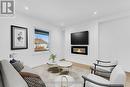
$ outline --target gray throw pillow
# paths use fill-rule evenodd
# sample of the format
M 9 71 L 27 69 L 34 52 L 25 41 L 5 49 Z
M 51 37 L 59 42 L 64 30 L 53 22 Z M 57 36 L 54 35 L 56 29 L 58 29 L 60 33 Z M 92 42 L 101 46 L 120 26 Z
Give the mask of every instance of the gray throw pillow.
M 13 67 L 19 72 L 24 68 L 23 64 L 19 61 L 14 62 L 16 63 L 12 63 Z

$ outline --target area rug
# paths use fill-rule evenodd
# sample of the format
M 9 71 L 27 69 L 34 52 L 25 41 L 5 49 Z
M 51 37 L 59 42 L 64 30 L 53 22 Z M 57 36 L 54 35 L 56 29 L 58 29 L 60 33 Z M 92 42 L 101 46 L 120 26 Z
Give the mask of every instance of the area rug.
M 45 64 L 36 68 L 33 69 L 38 73 L 36 74 L 39 74 L 41 78 L 44 82 L 46 85 L 46 87 L 55 87 L 55 80 L 57 76 L 61 75 L 60 71 L 59 73 L 53 73 L 48 71 L 48 69 L 51 67 L 49 65 Z M 72 86 L 73 87 L 83 87 L 83 82 L 82 75 L 86 75 L 90 73 L 89 69 L 85 68 L 87 69 L 75 66 L 73 66 L 69 69 L 69 73 L 66 74 L 69 75 L 74 78 L 74 82 Z M 67 73 L 62 73 L 62 75 L 65 74 Z

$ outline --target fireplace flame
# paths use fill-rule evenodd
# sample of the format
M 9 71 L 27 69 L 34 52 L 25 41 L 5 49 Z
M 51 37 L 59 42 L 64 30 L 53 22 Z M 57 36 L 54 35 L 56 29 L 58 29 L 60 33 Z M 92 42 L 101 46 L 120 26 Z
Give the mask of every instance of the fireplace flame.
M 80 52 L 78 53 L 82 52 L 81 49 L 78 49 L 77 52 Z

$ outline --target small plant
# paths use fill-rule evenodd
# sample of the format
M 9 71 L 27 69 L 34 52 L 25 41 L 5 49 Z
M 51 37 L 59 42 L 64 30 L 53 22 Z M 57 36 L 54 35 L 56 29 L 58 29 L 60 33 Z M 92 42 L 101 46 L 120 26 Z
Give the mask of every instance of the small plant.
M 52 60 L 53 64 L 55 61 L 56 55 L 52 54 L 51 53 L 49 60 Z

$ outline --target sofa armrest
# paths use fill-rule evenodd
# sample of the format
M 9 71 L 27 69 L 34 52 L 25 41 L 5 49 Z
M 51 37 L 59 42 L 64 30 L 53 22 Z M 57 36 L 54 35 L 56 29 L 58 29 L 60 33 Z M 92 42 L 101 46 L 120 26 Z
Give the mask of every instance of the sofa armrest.
M 93 63 L 95 66 L 106 67 L 115 67 L 117 65 L 112 64 L 114 65 L 104 65 Z
M 111 61 L 107 61 L 101 60 L 96 60 L 97 62 L 97 64 L 101 62 L 104 63 L 111 63 Z

